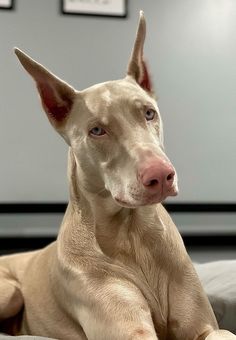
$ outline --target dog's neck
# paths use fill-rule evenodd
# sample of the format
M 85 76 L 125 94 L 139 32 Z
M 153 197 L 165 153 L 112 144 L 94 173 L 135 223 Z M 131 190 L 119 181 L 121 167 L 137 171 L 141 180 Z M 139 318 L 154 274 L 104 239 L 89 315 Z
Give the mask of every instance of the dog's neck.
M 109 255 L 115 247 L 117 250 L 117 243 L 119 238 L 125 239 L 127 234 L 131 228 L 142 228 L 142 232 L 147 224 L 150 226 L 153 222 L 157 226 L 157 213 L 156 206 L 149 206 L 133 209 L 120 206 L 114 201 L 111 195 L 93 194 L 86 192 L 81 188 L 80 182 L 81 180 L 78 175 L 78 165 L 72 150 L 73 149 L 69 149 L 68 170 L 70 193 L 70 201 L 63 222 L 59 238 L 66 247 L 66 248 L 74 253 L 78 253 L 82 252 L 86 249 L 91 251 L 94 247 L 98 248 Z M 162 231 L 164 227 L 160 218 L 159 225 Z

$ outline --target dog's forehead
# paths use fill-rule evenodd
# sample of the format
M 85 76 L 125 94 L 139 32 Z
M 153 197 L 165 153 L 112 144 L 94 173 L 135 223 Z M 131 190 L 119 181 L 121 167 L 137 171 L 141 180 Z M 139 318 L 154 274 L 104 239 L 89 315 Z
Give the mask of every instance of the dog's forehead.
M 134 105 L 135 107 L 142 106 L 146 103 L 156 104 L 155 100 L 148 95 L 138 84 L 125 78 L 121 80 L 117 80 L 101 83 L 90 87 L 82 91 L 83 98 L 86 106 L 91 113 L 96 114 L 103 112 L 105 114 L 108 110 L 110 112 L 115 111 L 121 107 L 129 105 L 131 109 Z

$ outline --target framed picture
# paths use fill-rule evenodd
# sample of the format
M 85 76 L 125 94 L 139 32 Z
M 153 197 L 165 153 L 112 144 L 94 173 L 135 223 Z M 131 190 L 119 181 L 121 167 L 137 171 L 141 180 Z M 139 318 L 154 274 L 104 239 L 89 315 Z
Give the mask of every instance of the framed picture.
M 119 17 L 123 18 L 127 16 L 127 0 L 61 0 L 62 12 L 64 14 L 88 15 L 102 16 L 115 17 Z
M 0 0 L 0 9 L 13 9 L 13 1 L 15 0 Z

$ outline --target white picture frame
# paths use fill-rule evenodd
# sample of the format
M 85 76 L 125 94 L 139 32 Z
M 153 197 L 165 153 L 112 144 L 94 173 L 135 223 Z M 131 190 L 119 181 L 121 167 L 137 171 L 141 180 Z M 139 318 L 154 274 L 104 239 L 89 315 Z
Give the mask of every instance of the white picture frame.
M 13 2 L 15 1 L 11 0 L 0 0 L 0 9 L 13 9 Z
M 62 14 L 87 15 L 103 16 L 114 17 L 119 17 L 123 18 L 127 16 L 127 0 L 62 0 L 61 4 L 62 6 Z

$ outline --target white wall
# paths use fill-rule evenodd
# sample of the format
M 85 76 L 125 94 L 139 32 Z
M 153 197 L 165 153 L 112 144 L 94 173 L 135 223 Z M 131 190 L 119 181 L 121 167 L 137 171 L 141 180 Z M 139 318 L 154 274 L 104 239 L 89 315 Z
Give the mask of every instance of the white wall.
M 12 52 L 12 47 L 17 45 L 79 90 L 95 83 L 123 77 L 132 45 L 136 29 L 139 9 L 144 9 L 148 25 L 148 32 L 145 51 L 151 68 L 159 99 L 159 104 L 165 124 L 165 141 L 167 153 L 176 167 L 179 174 L 181 194 L 174 201 L 235 201 L 236 135 L 236 2 L 232 0 L 129 0 L 129 15 L 127 19 L 118 19 L 60 15 L 60 0 L 16 0 L 16 7 L 14 11 L 0 11 L 0 180 L 0 202 L 44 201 L 63 201 L 67 199 L 66 162 L 66 145 L 52 129 L 41 110 L 33 83 L 20 66 Z

